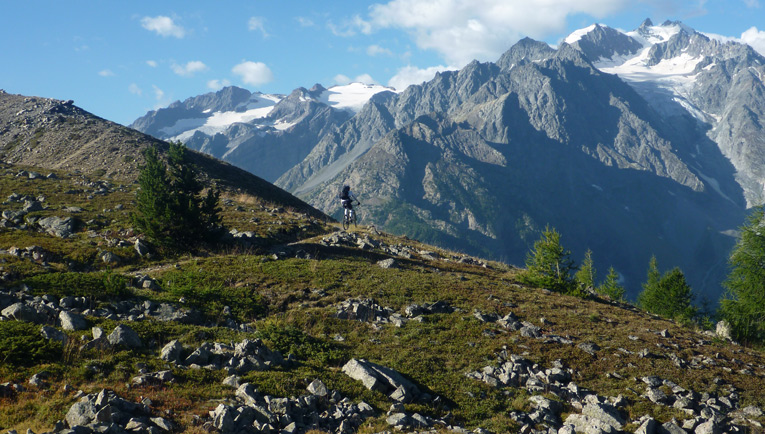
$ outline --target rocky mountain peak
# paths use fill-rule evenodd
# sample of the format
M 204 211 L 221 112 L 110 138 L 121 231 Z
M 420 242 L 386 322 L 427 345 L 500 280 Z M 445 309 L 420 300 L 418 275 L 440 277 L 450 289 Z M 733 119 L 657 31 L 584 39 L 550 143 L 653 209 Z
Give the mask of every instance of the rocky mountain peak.
M 548 44 L 525 37 L 515 44 L 499 58 L 496 64 L 500 69 L 504 70 L 509 69 L 522 62 L 531 62 L 549 58 L 554 54 L 555 50 L 551 48 Z

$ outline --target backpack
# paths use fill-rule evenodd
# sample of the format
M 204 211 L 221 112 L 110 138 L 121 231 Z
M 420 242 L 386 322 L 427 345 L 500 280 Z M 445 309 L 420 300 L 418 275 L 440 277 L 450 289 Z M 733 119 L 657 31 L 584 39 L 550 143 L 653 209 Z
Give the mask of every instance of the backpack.
M 349 200 L 350 200 L 349 194 L 350 190 L 341 190 L 340 195 L 339 193 L 339 198 L 344 201 Z

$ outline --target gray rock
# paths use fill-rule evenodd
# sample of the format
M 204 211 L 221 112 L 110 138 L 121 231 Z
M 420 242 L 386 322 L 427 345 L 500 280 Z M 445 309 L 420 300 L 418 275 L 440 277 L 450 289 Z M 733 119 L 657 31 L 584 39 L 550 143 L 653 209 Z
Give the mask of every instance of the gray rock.
M 119 256 L 112 252 L 108 251 L 103 251 L 98 254 L 98 258 L 103 262 L 106 264 L 116 264 L 118 263 L 122 260 Z
M 667 403 L 668 399 L 667 395 L 661 390 L 662 389 L 649 387 L 646 391 L 644 396 L 654 403 L 659 404 L 663 404 Z
M 596 418 L 595 418 L 581 414 L 569 414 L 564 423 L 566 425 L 574 425 L 576 433 L 595 434 L 614 434 L 618 432 L 613 426 Z
M 100 339 L 98 338 L 104 337 L 104 332 L 102 328 L 98 327 L 92 327 L 91 329 L 91 333 L 94 339 Z
M 312 394 L 321 397 L 327 396 L 328 392 L 326 385 L 319 379 L 316 379 L 308 385 L 307 390 Z
M 710 419 L 696 426 L 693 432 L 696 434 L 719 434 L 723 431 L 719 425 L 718 425 L 714 419 Z
M 670 421 L 660 426 L 657 430 L 658 434 L 687 434 L 685 430 L 672 421 Z
M 41 202 L 34 200 L 30 201 L 26 201 L 23 207 L 23 210 L 27 212 L 32 212 L 45 210 Z
M 227 377 L 222 381 L 222 384 L 236 389 L 236 388 L 240 387 L 241 383 L 241 377 L 240 377 L 236 375 L 231 375 Z
M 621 430 L 625 422 L 624 418 L 619 413 L 617 409 L 609 404 L 597 403 L 587 403 L 582 410 L 582 414 L 599 420 L 613 427 L 617 431 Z
M 262 400 L 261 396 L 251 383 L 243 383 L 236 389 L 235 396 L 244 402 L 246 406 L 254 407 L 258 402 Z
M 538 339 L 542 337 L 541 328 L 537 326 L 531 325 L 525 325 L 520 328 L 520 334 L 525 337 L 533 338 Z
M 405 413 L 394 413 L 387 417 L 386 421 L 389 425 L 397 427 L 402 427 L 407 426 L 411 424 L 411 420 L 409 416 Z
M 391 394 L 395 393 L 397 397 L 407 399 L 417 399 L 421 393 L 415 384 L 405 378 L 400 374 L 392 369 L 363 360 L 352 359 L 343 366 L 342 371 L 347 375 L 354 379 L 362 382 L 368 389 L 382 392 L 387 394 Z M 397 390 L 401 387 L 401 391 Z
M 61 218 L 53 216 L 55 217 L 49 217 L 38 220 L 37 224 L 46 232 L 51 235 L 62 238 L 68 238 L 72 236 L 74 231 L 75 221 L 70 217 Z
M 393 258 L 389 258 L 377 262 L 378 266 L 385 269 L 398 268 L 398 266 L 397 261 Z
M 170 421 L 164 418 L 160 417 L 151 417 L 150 419 L 153 424 L 158 427 L 164 431 L 171 431 L 175 428 L 173 423 Z
M 125 325 L 118 325 L 111 334 L 107 335 L 107 339 L 112 346 L 122 346 L 130 348 L 141 348 L 143 345 L 137 333 L 129 327 Z
M 71 406 L 66 415 L 65 419 L 70 428 L 77 426 L 84 426 L 89 424 L 96 418 L 97 408 L 91 401 L 80 401 Z
M 134 248 L 138 255 L 142 257 L 148 255 L 150 252 L 149 246 L 146 243 L 139 239 L 136 239 L 135 243 L 134 244 Z
M 7 307 L 0 312 L 4 317 L 20 321 L 33 322 L 31 323 L 43 324 L 46 322 L 46 318 L 33 308 L 21 302 L 17 302 Z
M 223 433 L 233 433 L 236 429 L 235 419 L 236 415 L 236 411 L 231 407 L 223 404 L 219 404 L 216 409 L 210 412 L 210 416 L 212 417 L 214 426 Z
M 655 434 L 658 424 L 653 418 L 647 418 L 638 428 L 635 432 L 635 434 Z
M 578 346 L 576 347 L 587 353 L 591 355 L 595 355 L 596 352 L 600 350 L 600 348 L 597 344 L 591 342 L 587 342 L 576 345 Z
M 160 354 L 160 358 L 165 361 L 173 363 L 179 363 L 181 360 L 183 349 L 183 345 L 177 340 L 173 340 L 167 344 L 161 349 Z
M 59 319 L 62 329 L 72 331 L 85 330 L 87 327 L 87 322 L 85 318 L 81 315 L 63 310 L 59 314 Z
M 66 344 L 68 341 L 68 336 L 63 332 L 55 328 L 48 326 L 41 326 L 41 335 L 46 339 L 53 340 L 63 343 L 61 344 Z

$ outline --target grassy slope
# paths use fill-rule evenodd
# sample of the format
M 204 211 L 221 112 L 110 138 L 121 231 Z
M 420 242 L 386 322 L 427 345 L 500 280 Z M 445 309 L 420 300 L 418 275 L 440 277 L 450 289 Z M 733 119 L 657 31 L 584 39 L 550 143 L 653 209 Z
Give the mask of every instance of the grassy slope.
M 321 236 L 336 229 L 248 194 L 225 194 L 224 223 L 230 228 L 255 231 L 263 240 L 250 249 L 224 247 L 175 258 L 140 259 L 130 247 L 115 247 L 115 240 L 130 238 L 129 221 L 135 186 L 115 184 L 109 194 L 93 195 L 93 183 L 81 175 L 59 174 L 60 180 L 30 180 L 15 176 L 20 167 L 0 166 L 0 200 L 12 193 L 44 195 L 49 209 L 32 215 L 66 215 L 63 206 L 83 207 L 76 217 L 84 224 L 74 238 L 66 240 L 28 231 L 0 229 L 0 249 L 38 245 L 53 253 L 47 264 L 0 255 L 7 289 L 26 281 L 32 293 L 62 296 L 78 289 L 100 301 L 110 298 L 103 283 L 106 276 L 147 273 L 161 282 L 162 291 L 130 289 L 118 294 L 171 303 L 183 296 L 214 322 L 224 305 L 230 305 L 237 320 L 251 322 L 269 347 L 296 354 L 301 362 L 292 368 L 246 374 L 244 378 L 264 393 L 281 396 L 300 396 L 311 379 L 318 378 L 355 401 L 366 400 L 384 414 L 390 404 L 389 397 L 368 391 L 339 371 L 349 358 L 365 358 L 400 371 L 434 395 L 443 396 L 442 403 L 408 405 L 406 409 L 440 417 L 448 411 L 468 427 L 480 426 L 501 433 L 513 429 L 507 411 L 530 408 L 524 392 L 513 390 L 507 395 L 463 375 L 495 362 L 496 353 L 504 348 L 547 367 L 558 359 L 581 374 L 575 382 L 604 396 L 622 394 L 631 399 L 644 389 L 633 379 L 655 374 L 698 392 L 718 390 L 717 377 L 738 388 L 743 405 L 765 405 L 765 363 L 760 352 L 716 341 L 680 325 L 621 306 L 593 300 L 583 300 L 518 285 L 517 270 L 496 263 L 487 268 L 459 263 L 451 253 L 391 235 L 358 231 L 390 245 L 402 244 L 434 252 L 440 259 L 432 260 L 419 255 L 401 261 L 399 269 L 381 269 L 375 262 L 386 257 L 381 251 L 321 246 Z M 26 367 L 0 363 L 0 382 L 24 383 L 33 374 L 45 370 L 50 374 L 48 388 L 0 398 L 0 429 L 45 431 L 62 418 L 75 399 L 62 388 L 65 383 L 89 393 L 107 387 L 132 400 L 148 396 L 159 410 L 172 410 L 174 420 L 193 433 L 193 414 L 204 415 L 221 401 L 233 398 L 233 390 L 220 385 L 225 373 L 175 369 L 176 384 L 130 389 L 126 385 L 138 372 L 137 363 L 146 363 L 151 371 L 166 366 L 158 357 L 159 348 L 174 338 L 191 345 L 207 341 L 238 341 L 252 335 L 224 328 L 145 322 L 130 324 L 146 342 L 155 340 L 157 347 L 135 352 L 110 350 L 81 352 L 74 344 L 58 351 L 61 356 Z M 348 298 L 370 298 L 401 313 L 405 305 L 443 300 L 460 309 L 453 314 L 428 315 L 423 323 L 412 321 L 400 328 L 335 319 L 336 304 Z M 476 320 L 472 314 L 474 310 L 502 315 L 511 312 L 549 332 L 580 342 L 595 342 L 603 349 L 594 357 L 569 345 L 545 344 Z M 639 358 L 637 353 L 646 348 L 657 355 L 672 352 L 687 360 L 699 355 L 711 356 L 718 364 L 702 370 L 680 370 L 667 358 Z M 631 418 L 651 414 L 663 421 L 686 417 L 682 412 L 640 403 L 629 406 Z M 270 248 L 297 241 L 314 259 L 270 259 Z M 111 250 L 124 258 L 122 264 L 110 268 L 96 258 L 100 250 Z M 740 375 L 738 361 L 761 367 L 754 375 Z M 362 432 L 376 432 L 385 427 L 383 416 L 362 428 Z M 117 323 L 90 317 L 89 322 L 109 332 Z M 20 204 L 5 204 L 2 209 L 17 209 Z M 671 337 L 663 338 L 657 332 L 666 329 Z M 86 332 L 70 332 L 73 338 Z M 622 379 L 604 373 L 619 373 Z

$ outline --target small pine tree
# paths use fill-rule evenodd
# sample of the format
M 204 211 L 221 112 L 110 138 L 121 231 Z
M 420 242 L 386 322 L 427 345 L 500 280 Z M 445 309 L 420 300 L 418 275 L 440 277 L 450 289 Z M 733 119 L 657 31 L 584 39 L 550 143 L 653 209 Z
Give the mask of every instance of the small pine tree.
M 646 283 L 643 284 L 643 290 L 638 296 L 638 305 L 644 310 L 667 318 L 689 320 L 696 316 L 696 308 L 692 306 L 693 295 L 692 290 L 686 281 L 684 275 L 680 269 L 676 267 L 663 275 L 659 274 L 656 258 L 652 256 L 649 266 Z
M 731 324 L 733 337 L 738 340 L 752 342 L 765 342 L 765 211 L 762 206 L 755 208 L 745 224 L 740 228 L 741 236 L 733 250 L 729 259 L 731 270 L 724 284 L 727 291 L 720 303 L 720 316 Z
M 574 263 L 570 258 L 571 253 L 560 244 L 560 234 L 548 226 L 544 231 L 540 239 L 534 243 L 533 249 L 527 255 L 526 264 L 527 270 L 523 277 L 526 283 L 550 289 L 557 292 L 568 293 L 574 290 L 576 286 L 570 274 L 576 270 Z
M 613 267 L 610 267 L 604 281 L 597 289 L 598 293 L 607 296 L 613 300 L 618 301 L 623 301 L 626 293 L 625 288 L 618 283 L 619 275 Z
M 220 222 L 218 203 L 219 191 L 210 188 L 205 197 L 201 196 L 203 186 L 196 178 L 196 172 L 187 157 L 185 147 L 182 143 L 171 143 L 167 155 L 167 164 L 161 161 L 156 147 L 147 148 L 144 154 L 146 162 L 139 176 L 139 189 L 137 197 L 137 214 L 132 215 L 134 224 L 152 242 L 160 246 L 174 250 L 179 250 L 194 247 L 205 241 L 210 241 L 216 227 Z
M 576 281 L 578 287 L 577 290 L 578 295 L 585 295 L 590 291 L 594 289 L 595 285 L 596 272 L 592 257 L 592 252 L 589 248 L 585 253 L 584 259 L 579 269 L 574 276 L 574 280 Z

